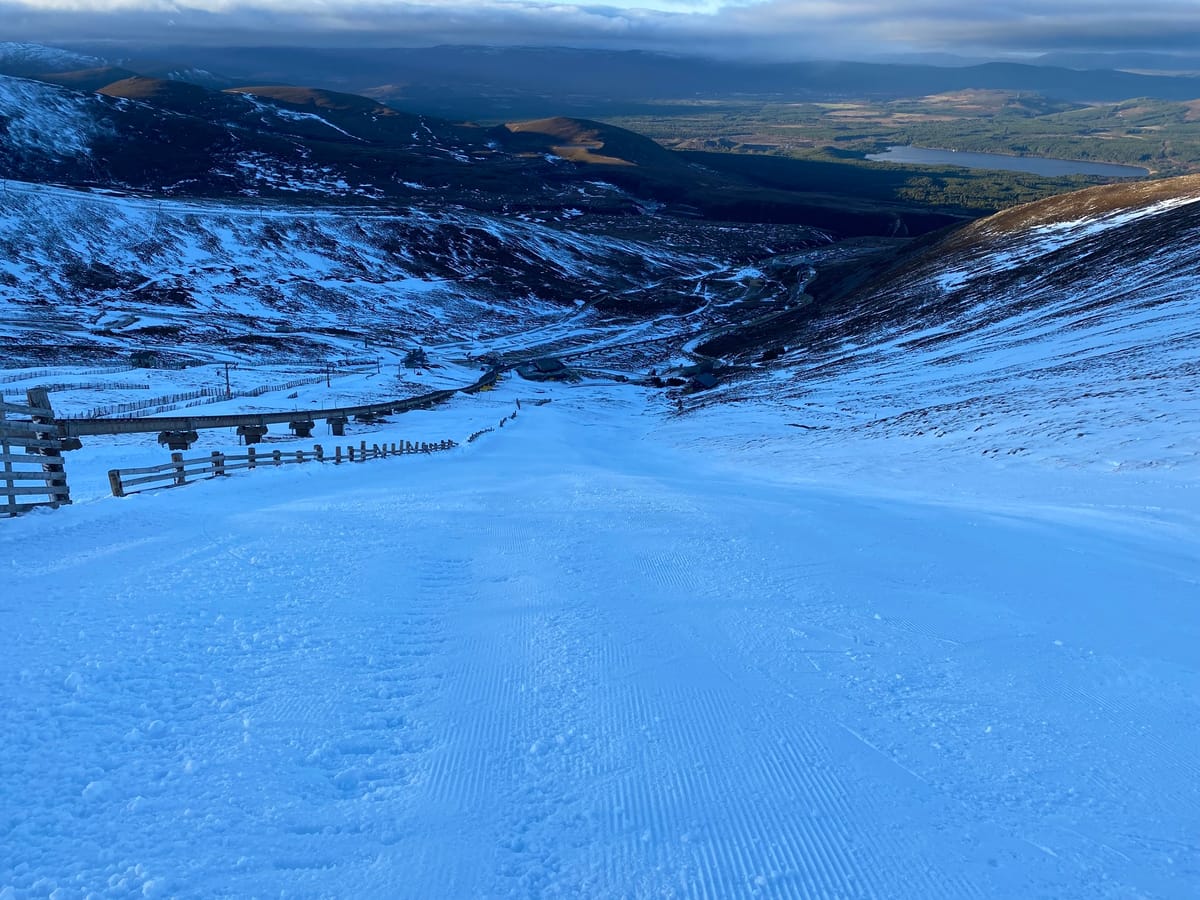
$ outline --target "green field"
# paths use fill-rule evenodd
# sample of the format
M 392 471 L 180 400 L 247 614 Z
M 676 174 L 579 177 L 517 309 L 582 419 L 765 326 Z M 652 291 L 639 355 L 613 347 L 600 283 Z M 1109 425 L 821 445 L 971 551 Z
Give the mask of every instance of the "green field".
M 1036 95 L 996 91 L 968 91 L 923 98 L 885 102 L 776 103 L 757 101 L 684 101 L 658 104 L 654 113 L 613 118 L 612 123 L 643 133 L 674 149 L 725 150 L 793 155 L 834 150 L 861 156 L 897 143 L 959 150 L 1043 156 L 1143 166 L 1162 176 L 1200 171 L 1200 102 L 1178 103 L 1155 100 L 1130 100 L 1122 103 L 1085 106 L 1051 101 Z
M 811 103 L 711 100 L 661 101 L 650 111 L 608 118 L 609 123 L 640 132 L 704 165 L 738 175 L 768 187 L 920 204 L 936 208 L 985 212 L 1111 180 L 1086 176 L 1058 177 L 956 168 L 872 163 L 864 157 L 894 144 L 1125 164 L 1148 168 L 1153 178 L 1200 172 L 1200 102 L 1180 103 L 1155 100 L 1131 100 L 1116 104 L 1081 105 L 1047 100 L 1039 95 L 997 91 L 965 91 L 916 99 Z

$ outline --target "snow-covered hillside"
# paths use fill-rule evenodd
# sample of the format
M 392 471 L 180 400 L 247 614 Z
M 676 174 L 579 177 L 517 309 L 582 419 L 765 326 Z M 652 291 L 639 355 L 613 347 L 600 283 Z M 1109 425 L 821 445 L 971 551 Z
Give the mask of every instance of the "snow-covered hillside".
M 847 441 L 886 447 L 887 457 L 921 457 L 943 451 L 1003 459 L 1024 456 L 1050 466 L 1094 466 L 1102 470 L 1182 465 L 1193 471 L 1200 454 L 1200 178 L 1192 177 L 1070 195 L 985 219 L 883 271 L 868 288 L 816 311 L 798 332 L 782 337 L 792 348 L 772 369 L 733 383 L 704 398 L 708 402 L 743 402 L 766 396 L 786 402 L 786 415 L 773 432 L 786 444 L 796 429 L 805 432 L 806 468 L 845 461 Z M 889 462 L 870 455 L 863 467 L 888 468 Z
M 23 74 L 62 72 L 92 68 L 105 65 L 105 60 L 61 48 L 28 42 L 0 41 L 0 72 Z
M 63 88 L 23 79 L 0 77 L 0 164 L 7 168 L 19 161 L 22 166 L 34 169 L 40 164 L 58 163 L 71 159 L 76 165 L 85 165 L 94 137 L 108 131 L 105 123 L 103 106 L 96 98 Z
M 366 339 L 384 345 L 460 341 L 466 349 L 495 336 L 531 331 L 559 320 L 587 300 L 630 294 L 664 310 L 700 303 L 689 298 L 699 278 L 721 269 L 721 263 L 660 245 L 575 233 L 512 217 L 500 218 L 453 209 L 397 210 L 166 200 L 98 194 L 10 182 L 0 184 L 0 332 L 29 360 L 63 361 L 63 354 L 105 356 L 147 347 L 191 358 L 235 355 L 247 360 L 291 359 L 315 361 Z

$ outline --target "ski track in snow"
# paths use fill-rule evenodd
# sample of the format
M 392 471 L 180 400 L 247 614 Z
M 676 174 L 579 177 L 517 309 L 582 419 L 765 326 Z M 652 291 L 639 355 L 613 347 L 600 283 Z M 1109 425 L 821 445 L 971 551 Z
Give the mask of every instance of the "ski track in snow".
M 454 402 L 426 419 L 467 432 L 511 409 L 514 396 L 550 390 L 554 404 L 525 408 L 506 428 L 452 453 L 339 467 L 294 467 L 112 501 L 99 490 L 110 455 L 76 457 L 77 505 L 4 523 L 0 535 L 6 652 L 1 663 L 0 896 L 306 896 L 415 897 L 1188 898 L 1200 882 L 1200 729 L 1196 552 L 1113 518 L 1057 519 L 801 483 L 762 455 L 741 471 L 710 455 L 703 418 L 664 427 L 635 389 L 517 387 Z

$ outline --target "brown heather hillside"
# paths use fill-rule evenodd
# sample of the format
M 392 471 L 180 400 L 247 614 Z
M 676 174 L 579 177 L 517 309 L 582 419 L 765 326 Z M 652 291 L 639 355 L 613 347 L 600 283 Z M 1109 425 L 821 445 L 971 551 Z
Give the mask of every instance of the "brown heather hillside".
M 866 241 L 854 252 L 816 264 L 817 275 L 806 287 L 814 302 L 758 328 L 730 332 L 698 348 L 705 354 L 727 357 L 759 352 L 772 341 L 834 348 L 844 340 L 862 341 L 881 329 L 919 330 L 950 321 L 972 307 L 981 310 L 964 327 L 980 327 L 991 318 L 1010 316 L 1036 307 L 1051 288 L 1064 297 L 1077 297 L 1068 306 L 1077 313 L 1085 309 L 1106 291 L 1131 304 L 1142 301 L 1136 281 L 1113 287 L 1152 257 L 1164 259 L 1162 274 L 1182 278 L 1197 269 L 1194 234 L 1200 229 L 1200 201 L 1200 182 L 1198 175 L 1159 180 L 1099 186 L 1024 205 L 949 230 L 931 233 L 909 241 Z M 1149 214 L 1155 205 L 1180 200 L 1176 207 Z M 1140 216 L 1124 222 L 1125 212 Z
M 178 113 L 206 118 L 234 118 L 247 114 L 248 108 L 246 101 L 185 82 L 139 76 L 133 76 L 106 85 L 96 92 L 102 95 L 139 101 Z
M 1123 209 L 1134 209 L 1192 194 L 1200 194 L 1200 175 L 1187 175 L 1171 178 L 1104 185 L 1064 194 L 1012 208 L 974 222 L 957 232 L 956 237 L 967 238 L 978 233 L 992 234 L 1023 231 L 1034 227 L 1066 222 L 1119 211 Z
M 566 117 L 554 117 L 543 119 L 511 123 L 504 126 L 509 136 L 506 141 L 510 149 L 537 152 L 549 152 L 573 162 L 604 165 L 640 166 L 675 170 L 684 167 L 680 158 L 651 139 L 625 129 L 593 121 Z
M 80 91 L 98 91 L 108 85 L 127 78 L 133 77 L 135 73 L 124 68 L 108 66 L 57 73 L 38 75 L 38 80 Z

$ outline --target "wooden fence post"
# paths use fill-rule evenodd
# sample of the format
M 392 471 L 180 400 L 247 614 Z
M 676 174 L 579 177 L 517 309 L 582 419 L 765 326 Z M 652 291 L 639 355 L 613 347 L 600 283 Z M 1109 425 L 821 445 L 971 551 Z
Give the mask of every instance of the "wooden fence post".
M 365 461 L 367 457 L 367 445 L 365 440 L 360 441 L 360 461 Z
M 10 490 L 15 487 L 15 480 L 11 477 L 14 470 L 10 456 L 11 449 L 4 426 L 4 420 L 6 415 L 3 405 L 3 397 L 0 393 L 0 454 L 3 458 L 3 473 L 9 477 L 3 479 L 4 485 Z M 16 494 L 9 493 L 7 502 L 10 508 L 8 512 L 10 516 L 16 515 L 15 509 L 17 504 Z
M 120 471 L 116 469 L 108 471 L 108 476 L 111 490 L 114 497 L 124 497 L 125 495 L 121 479 Z
M 278 466 L 282 464 L 282 454 L 280 450 L 274 450 L 272 453 L 272 457 L 274 465 Z
M 247 446 L 247 469 L 252 470 L 256 468 L 256 449 L 252 446 Z
M 295 453 L 297 463 L 305 463 L 305 455 L 303 450 L 296 450 Z
M 182 485 L 186 484 L 186 478 L 184 470 L 183 454 L 179 452 L 175 452 L 171 454 L 171 460 L 174 465 L 175 474 L 174 479 L 175 485 Z
M 42 470 L 52 476 L 46 482 L 51 506 L 56 508 L 60 503 L 71 503 L 61 451 L 58 447 L 46 447 L 31 451 L 49 458 L 42 465 Z M 37 432 L 36 437 L 41 440 L 54 441 L 60 437 L 60 428 L 55 422 L 48 389 L 39 387 L 26 390 L 27 403 L 32 408 L 45 411 L 46 415 L 31 414 L 32 423 L 46 426 L 46 430 Z
M 226 475 L 225 468 L 224 455 L 219 451 L 213 451 L 211 455 L 212 459 L 212 468 L 214 477 L 220 477 Z
M 335 465 L 340 465 L 342 462 L 342 449 L 340 445 L 335 447 Z
M 355 453 L 356 453 L 355 447 L 351 446 L 347 448 L 348 454 L 348 458 L 350 462 L 354 462 L 356 459 Z
M 324 462 L 324 452 L 321 444 L 314 445 L 314 450 L 316 461 L 320 462 Z

